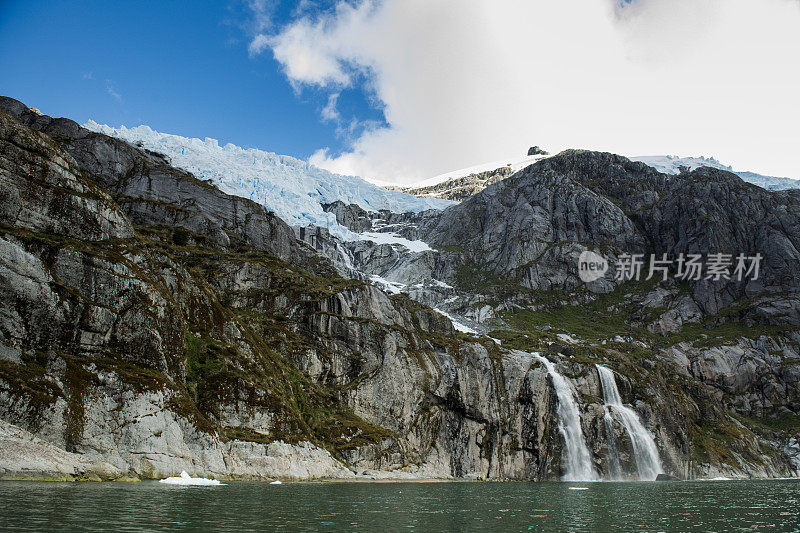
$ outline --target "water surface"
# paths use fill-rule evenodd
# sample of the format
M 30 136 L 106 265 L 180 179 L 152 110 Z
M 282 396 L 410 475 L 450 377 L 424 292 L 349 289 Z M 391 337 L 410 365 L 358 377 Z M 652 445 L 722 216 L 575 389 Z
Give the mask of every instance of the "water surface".
M 153 482 L 127 483 L 70 483 L 0 482 L 0 531 L 123 531 L 130 532 L 176 530 L 208 531 L 295 530 L 351 531 L 355 530 L 384 531 L 422 530 L 459 531 L 472 530 L 599 531 L 800 531 L 800 480 L 777 480 L 771 481 L 546 483 L 286 483 L 279 485 L 251 482 L 234 482 L 222 487 L 191 487 L 169 486 Z

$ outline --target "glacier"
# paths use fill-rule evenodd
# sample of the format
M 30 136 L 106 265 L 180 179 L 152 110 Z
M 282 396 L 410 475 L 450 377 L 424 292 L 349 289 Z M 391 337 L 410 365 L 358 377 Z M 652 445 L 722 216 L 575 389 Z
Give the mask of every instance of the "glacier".
M 370 183 L 359 177 L 335 174 L 293 157 L 250 148 L 246 149 L 229 143 L 221 146 L 215 138 L 189 138 L 155 131 L 146 125 L 115 128 L 90 120 L 83 126 L 90 130 L 118 138 L 146 149 L 166 155 L 173 165 L 191 173 L 201 180 L 208 180 L 225 193 L 250 199 L 264 206 L 289 224 L 295 226 L 317 225 L 326 228 L 334 235 L 344 240 L 373 239 L 371 235 L 363 237 L 338 224 L 334 214 L 325 212 L 321 206 L 339 200 L 347 204 L 356 204 L 368 211 L 417 212 L 430 209 L 443 209 L 457 203 L 447 200 L 417 197 L 398 191 L 391 191 Z
M 731 166 L 725 165 L 713 157 L 683 157 L 672 155 L 664 155 L 660 156 L 639 156 L 629 157 L 633 161 L 642 162 L 663 173 L 675 175 L 680 174 L 680 167 L 685 167 L 691 170 L 705 166 L 731 172 L 739 176 L 743 181 L 754 184 L 768 190 L 775 190 L 796 189 L 800 188 L 800 180 L 789 178 L 762 175 L 754 172 L 733 170 Z

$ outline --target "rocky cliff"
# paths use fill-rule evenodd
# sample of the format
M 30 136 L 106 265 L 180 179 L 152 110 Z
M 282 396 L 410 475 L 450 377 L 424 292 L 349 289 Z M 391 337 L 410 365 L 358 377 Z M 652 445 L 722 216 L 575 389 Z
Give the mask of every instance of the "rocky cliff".
M 749 189 L 723 173 L 671 178 L 613 155 L 572 152 L 536 164 L 443 213 L 400 214 L 358 212 L 341 204 L 328 207 L 344 225 L 386 228 L 436 244 L 436 252 L 409 253 L 396 245 L 339 242 L 321 230 L 292 228 L 254 202 L 226 194 L 170 164 L 164 156 L 85 129 L 70 120 L 47 117 L 5 97 L 0 107 L 0 476 L 99 479 L 164 476 L 185 470 L 191 474 L 234 478 L 397 477 L 551 479 L 563 475 L 565 441 L 553 377 L 536 353 L 545 354 L 571 385 L 594 470 L 606 476 L 612 457 L 628 475 L 636 476 L 636 452 L 621 426 L 607 426 L 604 395 L 595 362 L 614 368 L 624 403 L 631 405 L 655 439 L 664 471 L 673 475 L 792 475 L 795 471 L 799 373 L 796 291 L 797 195 Z M 626 250 L 693 251 L 724 244 L 768 255 L 761 285 L 618 283 L 608 276 L 585 289 L 569 266 L 581 249 L 602 248 L 610 258 Z M 473 317 L 490 336 L 460 334 L 448 318 L 428 304 Z M 392 296 L 363 281 L 377 274 L 408 288 Z
M 439 184 L 414 187 L 393 187 L 393 189 L 409 193 L 421 198 L 438 198 L 456 201 L 462 201 L 478 193 L 487 187 L 510 176 L 513 172 L 509 166 L 503 166 L 496 169 L 473 173 L 444 181 Z

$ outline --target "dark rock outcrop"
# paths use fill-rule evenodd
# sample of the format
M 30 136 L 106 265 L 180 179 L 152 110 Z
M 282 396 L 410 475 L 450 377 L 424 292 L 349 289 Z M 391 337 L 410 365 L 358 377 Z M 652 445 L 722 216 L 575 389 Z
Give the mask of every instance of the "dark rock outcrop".
M 548 152 L 542 149 L 538 146 L 531 146 L 527 152 L 527 156 L 544 155 L 548 155 Z
M 371 218 L 368 212 L 355 204 L 346 205 L 341 201 L 337 201 L 331 204 L 324 204 L 323 208 L 326 212 L 330 212 L 335 214 L 337 222 L 341 225 L 346 227 L 352 231 L 359 233 L 371 230 L 372 226 Z
M 462 201 L 478 193 L 487 187 L 510 176 L 512 172 L 508 165 L 492 170 L 474 173 L 464 176 L 451 179 L 438 184 L 418 187 L 394 187 L 395 190 L 400 190 L 419 197 L 441 198 L 456 201 Z

